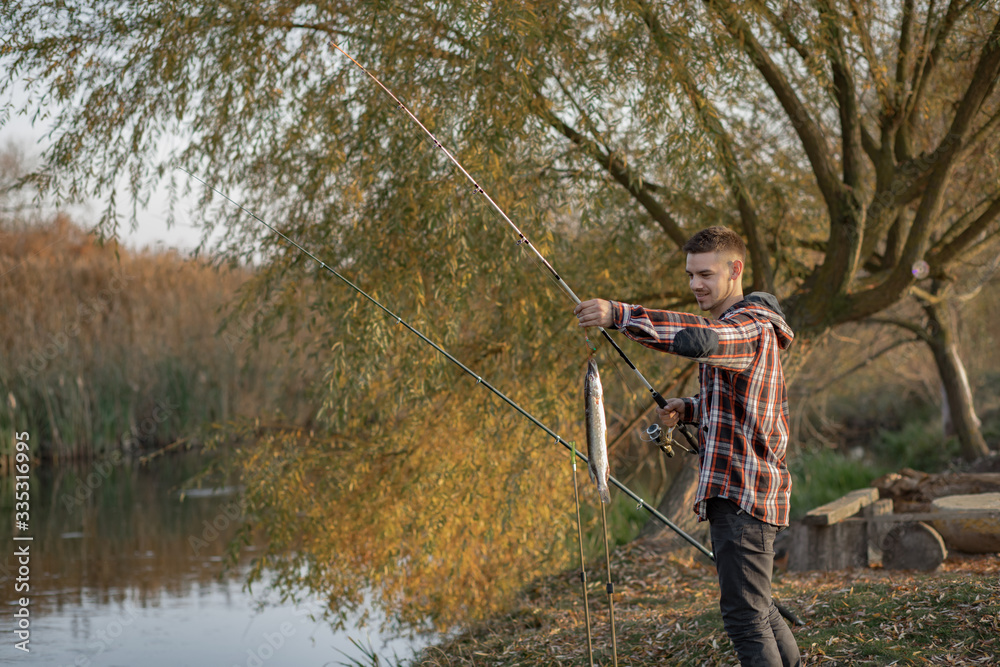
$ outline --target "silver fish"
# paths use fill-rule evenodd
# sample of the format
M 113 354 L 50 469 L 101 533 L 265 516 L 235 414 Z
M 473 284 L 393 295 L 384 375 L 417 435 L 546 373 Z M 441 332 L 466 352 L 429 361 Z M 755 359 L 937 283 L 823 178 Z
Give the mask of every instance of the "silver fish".
M 602 502 L 606 504 L 611 500 L 608 484 L 609 468 L 606 437 L 607 429 L 603 397 L 603 390 L 596 361 L 590 358 L 584 385 L 586 424 L 586 432 L 588 448 L 589 471 L 591 479 L 595 482 Z

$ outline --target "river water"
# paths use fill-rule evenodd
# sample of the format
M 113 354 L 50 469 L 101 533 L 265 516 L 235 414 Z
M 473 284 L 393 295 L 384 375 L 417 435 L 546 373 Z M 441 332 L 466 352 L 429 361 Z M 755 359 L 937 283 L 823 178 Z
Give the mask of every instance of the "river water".
M 314 616 L 321 606 L 315 598 L 298 605 L 275 603 L 276 595 L 258 583 L 248 592 L 243 585 L 254 547 L 245 548 L 239 566 L 223 574 L 223 555 L 239 514 L 230 489 L 188 491 L 182 499 L 183 482 L 205 462 L 195 455 L 161 457 L 146 465 L 104 462 L 84 467 L 59 466 L 35 471 L 31 484 L 31 542 L 13 540 L 13 482 L 7 474 L 0 485 L 0 537 L 4 538 L 5 559 L 0 559 L 3 612 L 0 616 L 0 663 L 70 667 L 261 667 L 371 664 L 364 654 L 372 650 L 393 665 L 429 642 L 426 638 L 396 638 L 379 634 L 380 617 L 373 613 L 366 628 L 350 622 L 339 632 Z M 16 592 L 16 547 L 30 543 L 30 653 L 16 649 L 15 614 L 24 592 Z

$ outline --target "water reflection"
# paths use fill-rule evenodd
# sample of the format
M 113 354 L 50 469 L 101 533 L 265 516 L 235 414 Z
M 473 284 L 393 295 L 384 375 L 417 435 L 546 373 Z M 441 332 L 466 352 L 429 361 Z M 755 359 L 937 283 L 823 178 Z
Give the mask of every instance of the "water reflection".
M 16 659 L 19 664 L 58 665 L 141 665 L 145 667 L 188 665 L 337 665 L 364 656 L 347 638 L 366 640 L 366 630 L 332 631 L 328 625 L 310 618 L 320 608 L 315 600 L 298 606 L 280 605 L 257 610 L 257 603 L 266 602 L 265 587 L 255 587 L 253 595 L 242 590 L 244 565 L 219 578 L 226 547 L 242 514 L 236 494 L 194 490 L 181 495 L 183 481 L 205 463 L 196 456 L 162 458 L 147 467 L 111 461 L 91 466 L 40 469 L 32 480 L 31 497 L 30 654 L 14 649 L 13 613 L 19 593 L 14 590 L 15 565 L 13 540 L 5 540 L 5 560 L 0 563 L 0 580 L 5 611 L 0 618 L 0 660 Z M 372 628 L 370 640 L 374 649 L 384 656 L 409 656 L 423 642 L 406 640 L 385 641 Z M 9 475 L 0 484 L 0 527 L 3 535 L 13 535 L 13 486 Z

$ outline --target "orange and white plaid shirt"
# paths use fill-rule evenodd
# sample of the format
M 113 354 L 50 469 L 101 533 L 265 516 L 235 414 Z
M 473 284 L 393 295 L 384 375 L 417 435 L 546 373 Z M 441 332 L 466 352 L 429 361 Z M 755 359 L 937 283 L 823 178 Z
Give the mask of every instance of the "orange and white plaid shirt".
M 614 326 L 631 339 L 651 348 L 689 358 L 700 362 L 700 394 L 686 399 L 682 422 L 698 423 L 700 469 L 694 509 L 702 521 L 707 518 L 706 500 L 713 497 L 729 498 L 752 516 L 775 526 L 788 526 L 791 482 L 785 459 L 789 433 L 787 393 L 778 351 L 790 347 L 793 335 L 774 296 L 756 291 L 730 308 L 717 320 L 680 312 L 650 309 L 613 301 Z

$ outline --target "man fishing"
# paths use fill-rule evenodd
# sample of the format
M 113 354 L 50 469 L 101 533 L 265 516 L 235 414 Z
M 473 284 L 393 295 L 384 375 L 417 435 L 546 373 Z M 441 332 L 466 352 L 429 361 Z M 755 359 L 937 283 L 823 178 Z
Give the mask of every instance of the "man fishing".
M 682 248 L 687 253 L 686 272 L 699 307 L 710 314 L 710 318 L 598 299 L 581 302 L 574 311 L 581 326 L 615 328 L 644 346 L 700 361 L 700 393 L 692 398 L 668 398 L 666 407 L 656 410 L 667 428 L 682 422 L 698 424 L 700 470 L 694 508 L 700 520 L 709 520 L 720 588 L 720 607 L 726 631 L 736 649 L 741 665 L 801 665 L 800 654 L 792 634 L 771 598 L 773 543 L 777 531 L 788 525 L 791 478 L 785 463 L 788 434 L 788 411 L 786 389 L 778 351 L 789 347 L 794 337 L 774 296 L 760 291 L 744 296 L 742 285 L 747 250 L 741 236 L 725 227 L 714 226 L 694 234 Z

